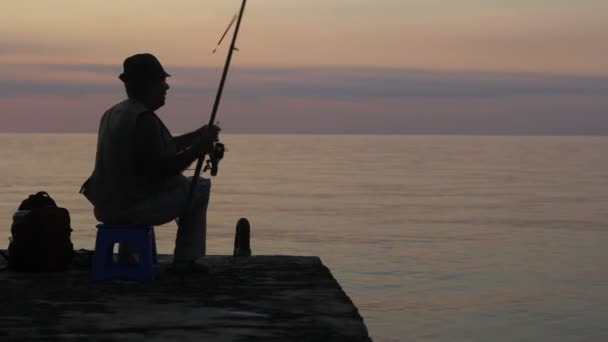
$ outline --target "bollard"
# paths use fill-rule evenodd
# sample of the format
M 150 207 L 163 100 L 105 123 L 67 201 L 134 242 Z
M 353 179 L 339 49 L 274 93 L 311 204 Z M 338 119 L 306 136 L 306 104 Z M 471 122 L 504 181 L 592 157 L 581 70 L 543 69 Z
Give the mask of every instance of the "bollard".
M 251 256 L 250 239 L 250 225 L 249 221 L 245 218 L 241 218 L 237 223 L 236 228 L 236 232 L 235 236 L 234 245 L 233 257 L 247 257 Z

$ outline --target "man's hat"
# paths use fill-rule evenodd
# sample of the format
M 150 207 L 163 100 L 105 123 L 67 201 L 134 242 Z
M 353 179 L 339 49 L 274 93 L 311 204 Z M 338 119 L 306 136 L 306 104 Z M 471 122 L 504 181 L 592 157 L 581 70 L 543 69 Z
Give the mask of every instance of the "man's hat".
M 171 76 L 171 75 L 166 72 L 156 57 L 148 53 L 144 53 L 138 54 L 126 58 L 123 64 L 124 72 L 118 76 L 124 82 L 135 80 L 151 81 L 158 80 Z

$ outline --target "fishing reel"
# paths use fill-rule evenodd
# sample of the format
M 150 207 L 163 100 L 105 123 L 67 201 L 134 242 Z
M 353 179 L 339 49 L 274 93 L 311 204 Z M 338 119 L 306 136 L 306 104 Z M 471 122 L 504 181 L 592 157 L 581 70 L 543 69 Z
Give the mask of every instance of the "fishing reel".
M 220 159 L 223 159 L 225 151 L 225 145 L 220 142 L 214 142 L 211 150 L 209 154 L 209 159 L 206 160 L 206 164 L 202 172 L 206 172 L 207 170 L 211 170 L 211 176 L 216 176 L 218 172 Z

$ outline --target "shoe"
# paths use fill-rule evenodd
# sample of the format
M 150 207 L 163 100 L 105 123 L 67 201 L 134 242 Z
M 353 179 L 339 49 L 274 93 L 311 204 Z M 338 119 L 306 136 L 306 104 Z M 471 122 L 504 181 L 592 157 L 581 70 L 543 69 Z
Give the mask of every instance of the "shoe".
M 205 265 L 198 263 L 194 260 L 190 261 L 186 261 L 174 262 L 168 269 L 168 273 L 176 275 L 209 275 L 209 269 Z

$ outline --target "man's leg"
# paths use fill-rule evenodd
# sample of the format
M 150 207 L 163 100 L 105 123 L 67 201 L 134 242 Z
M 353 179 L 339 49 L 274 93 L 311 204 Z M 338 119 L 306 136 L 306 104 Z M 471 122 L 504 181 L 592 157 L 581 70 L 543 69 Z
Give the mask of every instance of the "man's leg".
M 174 259 L 178 262 L 185 261 L 190 261 L 206 254 L 206 214 L 209 200 L 211 183 L 209 179 L 199 178 L 196 189 L 189 207 L 185 212 L 185 215 L 180 216 L 177 220 L 178 226 L 174 255 Z M 189 193 L 192 177 L 188 177 L 188 191 Z
M 126 212 L 125 215 L 131 223 L 154 225 L 159 225 L 167 223 L 183 215 L 184 220 L 178 219 L 178 226 L 174 259 L 181 261 L 193 260 L 205 254 L 206 238 L 206 212 L 208 204 L 210 191 L 210 181 L 204 178 L 200 178 L 192 200 L 188 209 L 186 210 L 186 201 L 189 193 L 192 176 L 187 178 L 181 174 L 171 180 L 164 189 L 154 196 L 140 203 Z

